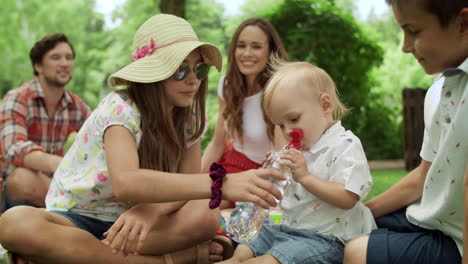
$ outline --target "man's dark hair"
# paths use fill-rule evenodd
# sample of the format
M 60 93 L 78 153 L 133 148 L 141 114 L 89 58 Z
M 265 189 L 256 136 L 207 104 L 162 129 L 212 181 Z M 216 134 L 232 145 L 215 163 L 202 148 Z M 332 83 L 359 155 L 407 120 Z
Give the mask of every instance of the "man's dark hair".
M 75 54 L 73 46 L 66 36 L 60 33 L 56 33 L 52 34 L 48 34 L 39 41 L 35 43 L 30 52 L 30 56 L 31 62 L 33 67 L 34 75 L 39 75 L 36 71 L 34 66 L 37 64 L 41 64 L 44 56 L 47 52 L 56 47 L 58 43 L 64 42 L 68 44 L 72 50 L 73 58 L 75 58 Z
M 424 6 L 425 10 L 437 16 L 439 20 L 439 22 L 442 27 L 446 27 L 460 12 L 464 8 L 468 8 L 468 0 L 419 0 Z M 416 1 L 414 0 L 386 0 L 387 4 L 399 6 L 403 5 L 409 1 Z

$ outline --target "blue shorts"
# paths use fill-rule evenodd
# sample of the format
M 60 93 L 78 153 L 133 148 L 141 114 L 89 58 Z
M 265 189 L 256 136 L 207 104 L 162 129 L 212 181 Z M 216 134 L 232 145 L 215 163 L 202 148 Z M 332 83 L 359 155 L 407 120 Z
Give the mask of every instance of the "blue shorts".
M 1 187 L 2 188 L 1 203 L 0 212 L 4 212 L 9 209 L 13 207 L 22 205 L 34 207 L 38 207 L 37 206 L 31 203 L 25 202 L 21 202 L 11 199 L 8 194 L 6 186 L 6 181 L 5 179 Z
M 75 224 L 77 227 L 90 233 L 100 240 L 104 239 L 103 233 L 107 231 L 113 224 L 113 222 L 108 222 L 104 221 L 94 218 L 85 216 L 75 213 L 68 211 L 63 211 L 53 210 L 48 213 L 53 213 L 61 215 L 65 217 Z
M 367 264 L 377 263 L 379 264 L 394 263 L 431 264 L 442 263 L 461 263 L 461 256 L 456 244 L 453 239 L 438 230 L 431 230 L 419 227 L 409 222 L 406 217 L 406 209 L 403 209 L 375 220 L 379 229 L 372 231 L 369 237 L 367 252 Z
M 260 256 L 265 254 L 269 254 L 273 256 L 280 262 L 284 264 L 291 264 L 295 263 L 308 264 L 323 264 L 342 263 L 343 259 L 344 246 L 342 242 L 335 237 L 329 236 L 314 232 L 296 229 L 283 225 L 264 225 L 257 239 L 250 243 L 243 244 L 250 248 L 254 252 L 255 256 Z

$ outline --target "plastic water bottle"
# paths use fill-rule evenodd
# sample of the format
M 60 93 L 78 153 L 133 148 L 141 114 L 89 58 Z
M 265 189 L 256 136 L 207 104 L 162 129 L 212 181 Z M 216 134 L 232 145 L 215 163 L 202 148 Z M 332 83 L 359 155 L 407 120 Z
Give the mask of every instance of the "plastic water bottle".
M 248 202 L 237 202 L 236 207 L 231 214 L 228 227 L 227 228 L 228 233 L 232 234 L 236 240 L 249 243 L 256 239 L 266 219 L 269 220 L 269 210 L 264 209 L 256 204 Z M 289 169 L 280 165 L 280 158 L 284 150 L 292 148 L 300 149 L 300 143 L 303 137 L 303 132 L 299 129 L 294 129 L 290 134 L 292 139 L 290 143 L 277 152 L 272 152 L 261 168 L 273 168 L 282 171 L 287 178 L 287 180 L 278 180 L 271 178 L 267 178 L 283 193 L 291 177 Z

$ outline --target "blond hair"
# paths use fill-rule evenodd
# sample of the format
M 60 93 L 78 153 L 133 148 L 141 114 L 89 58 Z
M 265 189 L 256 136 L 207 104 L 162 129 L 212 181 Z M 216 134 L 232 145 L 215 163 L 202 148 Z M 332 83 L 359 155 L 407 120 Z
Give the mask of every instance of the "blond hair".
M 301 79 L 310 88 L 315 90 L 318 95 L 326 94 L 330 96 L 333 108 L 332 117 L 334 121 L 341 120 L 350 110 L 339 100 L 339 93 L 332 78 L 321 68 L 306 62 L 287 62 L 276 57 L 271 60 L 272 75 L 265 88 L 262 100 L 262 106 L 270 140 L 274 139 L 273 138 L 274 125 L 269 117 L 269 112 L 271 99 L 276 90 L 279 86 L 284 85 L 284 80 L 293 76 Z

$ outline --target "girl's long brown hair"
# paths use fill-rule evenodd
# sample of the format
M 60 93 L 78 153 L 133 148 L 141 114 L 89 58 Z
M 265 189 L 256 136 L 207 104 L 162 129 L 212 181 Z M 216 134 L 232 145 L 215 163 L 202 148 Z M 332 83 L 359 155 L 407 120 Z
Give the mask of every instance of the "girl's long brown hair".
M 251 91 L 248 91 L 245 77 L 240 71 L 235 59 L 235 52 L 239 36 L 242 30 L 247 26 L 257 26 L 267 35 L 269 46 L 270 55 L 275 54 L 283 60 L 287 61 L 288 57 L 279 35 L 272 24 L 267 20 L 260 18 L 250 18 L 252 19 L 245 20 L 236 30 L 231 41 L 229 49 L 227 71 L 223 86 L 223 98 L 225 102 L 225 108 L 222 115 L 227 122 L 227 127 L 230 135 L 237 135 L 241 140 L 243 136 L 242 123 L 242 109 L 245 98 L 251 95 Z M 267 65 L 263 71 L 263 72 L 258 75 L 256 80 L 263 88 L 270 77 L 270 70 L 267 62 Z
M 178 172 L 180 168 L 186 142 L 199 138 L 203 132 L 205 124 L 205 100 L 207 88 L 207 81 L 206 79 L 201 82 L 199 89 L 194 97 L 194 101 L 191 107 L 174 107 L 171 111 L 161 82 L 151 83 L 138 83 L 130 82 L 126 93 L 135 104 L 140 112 L 142 136 L 139 146 L 138 152 L 140 168 L 157 170 L 167 172 Z M 185 130 L 191 128 L 189 132 Z

